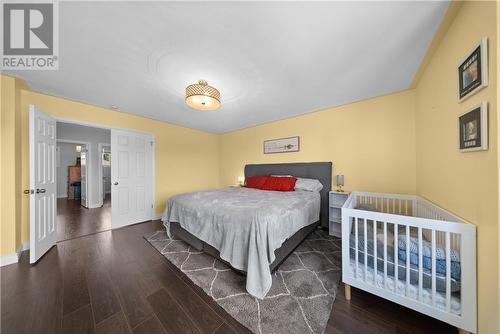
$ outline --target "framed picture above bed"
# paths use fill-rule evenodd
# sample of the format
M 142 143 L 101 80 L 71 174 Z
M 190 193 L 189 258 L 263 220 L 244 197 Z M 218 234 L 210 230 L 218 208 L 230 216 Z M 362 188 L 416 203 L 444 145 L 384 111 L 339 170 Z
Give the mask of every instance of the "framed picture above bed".
M 460 102 L 471 96 L 488 85 L 488 42 L 487 37 L 483 37 L 478 45 L 473 50 L 458 66 L 458 98 Z
M 298 152 L 300 149 L 300 139 L 298 135 L 294 137 L 282 138 L 279 139 L 265 140 L 263 146 L 264 154 L 279 153 L 294 152 Z
M 459 150 L 462 152 L 484 150 L 488 150 L 488 118 L 487 103 L 483 101 L 481 104 L 476 106 L 459 116 L 458 126 L 459 138 Z

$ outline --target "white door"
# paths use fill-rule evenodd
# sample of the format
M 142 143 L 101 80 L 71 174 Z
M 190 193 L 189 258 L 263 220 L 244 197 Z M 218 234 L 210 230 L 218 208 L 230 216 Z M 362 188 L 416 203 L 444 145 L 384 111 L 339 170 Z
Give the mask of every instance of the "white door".
M 81 169 L 81 205 L 87 208 L 88 208 L 87 182 L 88 159 L 88 152 L 87 145 L 83 146 L 80 153 Z
M 152 135 L 130 131 L 111 129 L 111 155 L 113 162 L 111 165 L 111 188 L 112 224 L 113 228 L 119 227 L 145 221 L 152 219 L 153 210 L 152 189 Z
M 40 259 L 50 248 L 56 244 L 57 238 L 56 211 L 56 124 L 55 120 L 32 105 L 30 105 L 29 124 L 30 129 L 29 133 L 30 155 L 30 263 L 34 263 Z

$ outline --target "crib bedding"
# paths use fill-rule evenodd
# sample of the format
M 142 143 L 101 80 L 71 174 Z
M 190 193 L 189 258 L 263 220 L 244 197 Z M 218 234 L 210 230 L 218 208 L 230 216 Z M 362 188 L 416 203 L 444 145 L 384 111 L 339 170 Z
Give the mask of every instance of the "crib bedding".
M 436 262 L 436 270 L 438 274 L 446 274 L 446 252 L 444 248 L 440 246 L 436 246 L 435 250 Z M 456 250 L 450 249 L 451 277 L 458 280 L 460 279 L 461 270 L 459 253 Z M 430 270 L 432 267 L 432 247 L 430 242 L 426 240 L 422 240 L 423 267 Z M 418 237 L 410 237 L 410 264 L 418 265 Z M 399 259 L 406 262 L 406 248 L 407 240 L 405 235 L 398 235 L 398 249 Z
M 441 292 L 446 292 L 446 269 L 445 260 L 436 260 L 440 265 L 436 267 L 436 291 Z M 400 248 L 403 243 L 399 241 L 398 246 L 397 272 L 399 280 L 406 281 L 406 247 Z M 418 285 L 419 272 L 418 271 L 418 246 L 416 249 L 417 253 L 410 252 L 410 284 L 414 285 Z M 459 262 L 456 261 L 452 263 L 450 292 L 456 292 L 460 291 L 460 271 Z M 430 289 L 432 286 L 431 257 L 429 256 L 426 261 L 423 261 L 423 279 L 422 284 L 424 288 Z M 388 243 L 387 248 L 387 275 L 391 277 L 395 277 L 394 262 L 394 250 L 393 243 Z M 384 250 L 383 243 L 377 241 L 377 270 L 383 273 L 384 263 Z M 364 233 L 358 231 L 358 263 L 364 266 Z M 368 238 L 367 249 L 367 264 L 369 268 L 374 269 L 373 239 Z M 350 234 L 350 258 L 355 260 L 355 234 Z M 388 239 L 394 236 L 389 236 L 389 231 L 387 231 Z M 426 253 L 423 250 L 424 258 Z M 454 268 L 453 263 L 455 263 L 455 270 Z
M 365 275 L 368 282 L 376 282 L 374 283 L 377 287 L 394 292 L 399 295 L 406 296 L 416 300 L 419 298 L 419 293 L 418 286 L 414 284 L 410 284 L 408 288 L 403 280 L 396 281 L 393 276 L 387 276 L 387 280 L 385 281 L 385 277 L 383 271 L 377 270 L 376 276 L 374 279 L 374 271 L 373 267 L 368 267 L 365 274 L 365 267 L 358 267 L 358 271 L 356 272 L 355 260 L 351 258 L 350 263 L 351 275 L 363 281 Z M 450 312 L 456 315 L 462 315 L 462 309 L 460 292 L 451 293 L 450 306 Z M 435 306 L 443 311 L 447 311 L 446 297 L 446 293 L 437 291 L 435 295 Z M 422 302 L 429 305 L 433 305 L 432 292 L 430 288 L 424 286 L 422 290 Z

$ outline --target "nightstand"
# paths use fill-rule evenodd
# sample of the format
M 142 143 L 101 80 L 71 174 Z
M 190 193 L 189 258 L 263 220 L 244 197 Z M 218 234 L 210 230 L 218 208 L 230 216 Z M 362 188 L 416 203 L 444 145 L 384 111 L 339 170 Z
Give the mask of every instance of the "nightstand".
M 342 214 L 341 210 L 349 195 L 349 192 L 344 192 L 330 191 L 329 194 L 329 234 L 337 237 L 341 237 L 342 233 L 341 232 Z

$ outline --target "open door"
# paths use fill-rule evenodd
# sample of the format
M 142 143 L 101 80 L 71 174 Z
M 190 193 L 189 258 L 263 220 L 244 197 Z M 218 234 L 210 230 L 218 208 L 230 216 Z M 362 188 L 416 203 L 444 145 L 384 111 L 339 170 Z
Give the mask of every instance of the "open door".
M 30 155 L 30 263 L 34 263 L 40 259 L 50 248 L 56 244 L 57 238 L 56 211 L 56 126 L 55 120 L 32 105 L 29 106 L 29 133 Z
M 81 204 L 83 207 L 88 208 L 88 193 L 87 182 L 88 160 L 88 150 L 87 145 L 85 145 L 80 152 L 81 170 Z
M 153 209 L 152 190 L 152 136 L 148 134 L 122 130 L 111 129 L 111 156 L 113 160 L 111 167 L 111 190 L 112 226 L 115 228 L 149 220 L 152 218 Z

